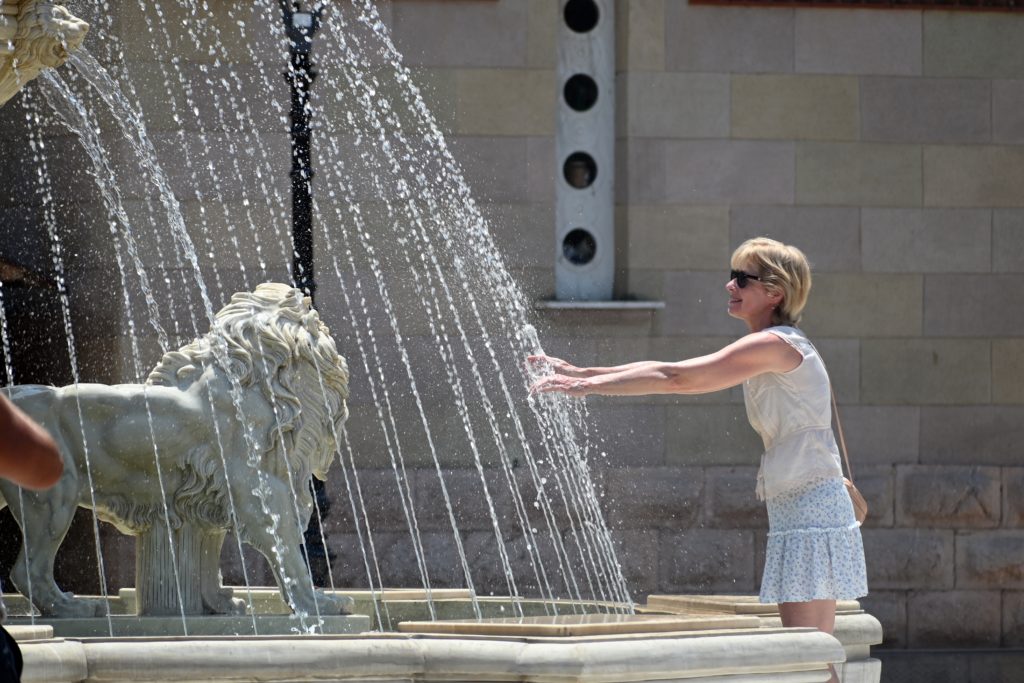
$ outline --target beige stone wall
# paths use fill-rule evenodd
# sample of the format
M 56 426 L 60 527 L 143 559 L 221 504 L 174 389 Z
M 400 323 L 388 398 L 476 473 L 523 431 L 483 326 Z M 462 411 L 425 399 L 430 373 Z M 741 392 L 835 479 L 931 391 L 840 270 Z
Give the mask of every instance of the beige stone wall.
M 801 246 L 812 260 L 817 278 L 803 324 L 826 357 L 837 389 L 857 477 L 873 508 L 865 534 L 872 594 L 865 602 L 884 622 L 888 645 L 900 647 L 1021 646 L 1023 514 L 1017 509 L 1024 459 L 1019 441 L 1024 432 L 1024 301 L 1016 284 L 1024 267 L 1024 125 L 1024 17 L 1006 14 L 701 7 L 671 0 L 623 0 L 618 3 L 618 289 L 624 295 L 665 301 L 663 312 L 543 313 L 547 349 L 582 364 L 609 364 L 644 358 L 676 359 L 715 349 L 744 331 L 724 313 L 725 272 L 730 251 L 744 239 L 763 233 Z M 636 594 L 658 591 L 756 591 L 767 521 L 752 492 L 759 445 L 744 416 L 741 396 L 736 390 L 699 398 L 590 400 L 607 514 L 623 546 L 621 558 Z M 555 0 L 454 3 L 393 0 L 390 21 L 399 49 L 434 82 L 452 83 L 456 105 L 440 105 L 471 183 L 493 220 L 492 227 L 532 296 L 550 296 L 553 263 L 551 106 L 559 84 L 553 82 Z

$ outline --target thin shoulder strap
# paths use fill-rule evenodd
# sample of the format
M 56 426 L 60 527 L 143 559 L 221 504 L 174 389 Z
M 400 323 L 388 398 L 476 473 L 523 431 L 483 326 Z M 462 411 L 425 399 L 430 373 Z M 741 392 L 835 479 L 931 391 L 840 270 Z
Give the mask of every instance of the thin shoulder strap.
M 849 478 L 852 484 L 854 480 L 852 469 L 850 465 L 842 427 L 834 391 L 831 386 L 830 380 L 830 392 L 832 401 L 833 411 L 835 418 L 841 447 Z
M 836 399 L 834 389 L 831 383 L 831 378 L 825 365 L 824 360 L 814 344 L 808 338 L 807 340 L 815 350 L 818 357 L 826 371 L 829 382 L 830 392 L 833 411 L 837 427 L 839 438 L 839 442 L 850 482 L 853 483 L 854 479 L 853 473 L 850 464 Z

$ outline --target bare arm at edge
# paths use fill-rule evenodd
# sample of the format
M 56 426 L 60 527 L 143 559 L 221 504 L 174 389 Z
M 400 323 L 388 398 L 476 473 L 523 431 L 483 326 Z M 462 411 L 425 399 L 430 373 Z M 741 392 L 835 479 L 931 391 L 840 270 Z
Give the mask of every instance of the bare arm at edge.
M 41 490 L 51 487 L 59 480 L 63 470 L 63 462 L 57 447 L 50 435 L 4 396 L 0 394 L 0 476 L 28 489 Z

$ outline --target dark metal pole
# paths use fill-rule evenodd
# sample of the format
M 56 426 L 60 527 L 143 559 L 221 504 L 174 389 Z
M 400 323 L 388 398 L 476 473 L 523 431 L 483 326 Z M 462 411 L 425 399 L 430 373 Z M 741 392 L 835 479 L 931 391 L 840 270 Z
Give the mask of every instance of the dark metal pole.
M 293 260 L 292 275 L 295 286 L 303 291 L 315 302 L 316 285 L 314 265 L 313 214 L 311 187 L 314 174 L 311 162 L 310 91 L 317 74 L 311 61 L 312 39 L 319 27 L 323 8 L 319 2 L 311 12 L 302 12 L 299 0 L 279 0 L 289 42 L 290 63 L 285 75 L 291 90 L 291 126 L 292 162 L 291 173 L 293 236 Z M 315 584 L 322 586 L 327 584 L 329 563 L 335 555 L 324 545 L 320 522 L 327 516 L 330 506 L 324 483 L 314 477 L 312 481 L 312 490 L 319 513 L 312 516 L 304 536 L 305 555 Z

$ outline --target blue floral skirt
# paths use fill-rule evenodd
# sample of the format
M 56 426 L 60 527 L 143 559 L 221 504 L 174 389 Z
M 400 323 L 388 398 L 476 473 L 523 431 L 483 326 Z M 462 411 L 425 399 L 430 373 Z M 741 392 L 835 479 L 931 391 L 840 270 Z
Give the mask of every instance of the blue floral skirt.
M 866 570 L 861 532 L 842 478 L 821 481 L 767 500 L 769 527 L 765 566 L 759 600 L 764 603 L 803 602 L 819 599 L 854 599 L 867 595 Z

